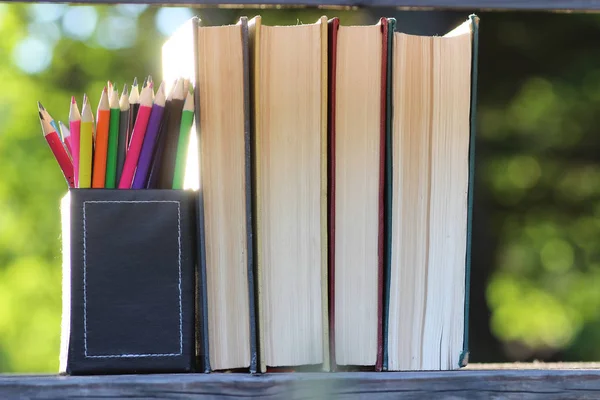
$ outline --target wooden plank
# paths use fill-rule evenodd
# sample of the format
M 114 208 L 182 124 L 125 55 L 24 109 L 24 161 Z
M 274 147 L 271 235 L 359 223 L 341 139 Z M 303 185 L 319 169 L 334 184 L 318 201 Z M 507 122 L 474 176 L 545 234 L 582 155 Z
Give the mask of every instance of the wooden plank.
M 488 10 L 549 10 L 560 11 L 564 10 L 593 11 L 600 10 L 600 0 L 124 0 L 71 0 L 72 3 L 91 4 L 100 4 L 104 3 L 115 4 L 119 3 L 140 4 L 180 5 L 213 6 L 225 5 L 229 6 L 258 5 L 307 6 L 321 6 L 325 7 L 348 6 L 371 7 L 391 7 L 420 9 L 427 8 L 467 10 L 473 11 Z M 63 0 L 18 0 L 25 2 L 63 2 Z
M 434 398 L 451 399 L 462 398 L 485 399 L 542 399 L 546 400 L 570 398 L 585 399 L 596 399 L 600 397 L 600 370 L 588 369 L 528 369 L 524 370 L 508 369 L 487 370 L 474 368 L 448 372 L 422 372 L 388 373 L 363 372 L 353 373 L 311 373 L 250 375 L 233 373 L 96 376 L 69 377 L 50 375 L 0 375 L 0 399 L 23 398 L 48 399 L 67 398 L 90 399 L 109 398 L 150 399 L 154 398 L 201 399 L 239 398 L 292 399 L 298 398 L 307 399 L 337 398 L 352 399 L 425 399 Z

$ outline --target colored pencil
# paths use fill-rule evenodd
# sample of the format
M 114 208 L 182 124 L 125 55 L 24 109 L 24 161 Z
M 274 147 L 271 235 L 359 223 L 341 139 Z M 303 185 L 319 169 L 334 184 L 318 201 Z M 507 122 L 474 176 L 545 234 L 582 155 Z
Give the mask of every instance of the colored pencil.
M 173 93 L 178 81 L 177 78 L 171 86 L 166 102 L 162 120 L 152 158 L 152 164 L 147 181 L 146 188 L 151 189 L 158 188 L 158 184 L 160 172 L 160 167 L 162 163 L 162 158 L 165 140 L 166 140 L 167 128 L 172 106 Z
M 59 136 L 62 142 L 63 138 L 60 134 L 60 130 L 58 126 L 54 120 L 48 112 L 38 100 L 38 111 L 41 113 L 45 120 L 49 122 L 50 124 L 55 130 Z
M 132 186 L 132 189 L 142 189 L 146 187 L 155 147 L 165 108 L 166 96 L 164 86 L 164 82 L 162 82 L 157 91 L 151 113 L 138 162 Z
M 72 163 L 65 149 L 55 128 L 45 118 L 42 112 L 40 110 L 39 115 L 42 128 L 43 134 L 61 169 L 68 184 L 71 188 L 75 187 L 73 168 Z
M 77 188 L 90 188 L 91 184 L 92 172 L 93 137 L 93 116 L 89 102 L 85 101 L 83 104 L 82 111 L 80 129 L 79 156 L 79 179 Z
M 74 180 L 77 185 L 79 181 L 79 145 L 80 133 L 81 117 L 74 95 L 71 100 L 69 115 L 69 123 L 71 142 L 71 154 L 73 163 L 74 173 Z
M 191 93 L 188 90 L 182 113 L 179 138 L 178 142 L 173 181 L 173 189 L 183 189 L 189 142 L 190 132 L 193 124 L 194 116 L 194 99 Z
M 96 136 L 95 141 L 93 162 L 92 185 L 93 188 L 103 188 L 105 184 L 106 168 L 109 130 L 110 112 L 107 90 L 106 86 L 102 92 L 97 111 Z
M 139 96 L 140 94 L 138 88 L 137 78 L 134 78 L 134 80 L 129 97 L 130 110 L 129 127 L 129 135 L 127 139 L 128 147 L 129 147 L 131 140 L 131 136 L 136 121 L 137 115 L 139 108 Z
M 134 175 L 136 169 L 148 123 L 152 110 L 152 87 L 150 85 L 143 89 L 140 95 L 140 105 L 138 113 L 131 137 L 131 142 L 128 149 L 119 185 L 119 189 L 130 189 L 133 181 Z
M 184 79 L 179 79 L 174 90 L 170 113 L 167 123 L 166 136 L 164 142 L 163 154 L 159 171 L 158 184 L 158 189 L 172 189 L 178 141 L 181 122 L 181 118 L 185 96 L 183 89 Z
M 110 114 L 109 131 L 108 146 L 106 162 L 105 188 L 116 188 L 116 178 L 117 158 L 119 134 L 120 112 L 120 108 L 118 95 L 118 91 L 113 88 L 109 100 Z
M 96 136 L 96 130 L 95 121 L 93 113 L 91 114 L 92 128 L 93 141 L 92 144 L 92 150 L 94 149 Z M 89 100 L 86 94 L 84 94 L 83 99 L 83 104 L 89 103 Z M 91 108 L 91 103 L 90 106 Z
M 70 157 L 71 159 L 72 157 L 72 143 L 71 139 L 70 132 L 66 126 L 61 122 L 63 121 L 59 121 L 58 126 L 59 124 L 61 135 L 63 139 L 64 144 Z
M 121 177 L 128 146 L 129 128 L 129 121 L 130 107 L 128 97 L 128 91 L 127 86 L 125 83 L 119 104 L 120 111 L 119 124 L 119 129 L 117 151 L 116 182 L 119 182 Z

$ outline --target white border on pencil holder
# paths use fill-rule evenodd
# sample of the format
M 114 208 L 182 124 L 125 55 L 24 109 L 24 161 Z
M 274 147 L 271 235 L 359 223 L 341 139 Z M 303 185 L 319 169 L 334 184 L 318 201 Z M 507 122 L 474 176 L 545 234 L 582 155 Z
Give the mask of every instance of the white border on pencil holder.
M 84 354 L 85 358 L 132 358 L 155 357 L 170 357 L 181 356 L 183 353 L 183 340 L 182 333 L 183 329 L 182 324 L 182 297 L 181 256 L 181 225 L 180 202 L 173 200 L 150 200 L 148 201 L 84 201 L 83 204 L 83 282 L 84 306 Z M 96 355 L 88 355 L 87 342 L 87 316 L 86 263 L 86 203 L 173 203 L 177 204 L 178 226 L 178 281 L 179 313 L 179 353 L 161 353 L 139 354 L 118 354 Z

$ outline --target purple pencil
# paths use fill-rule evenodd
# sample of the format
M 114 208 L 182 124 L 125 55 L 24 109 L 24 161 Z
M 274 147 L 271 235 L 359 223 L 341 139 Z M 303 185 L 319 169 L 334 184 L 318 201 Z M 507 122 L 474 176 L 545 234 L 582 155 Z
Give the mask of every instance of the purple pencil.
M 132 185 L 132 189 L 141 189 L 145 188 L 152 161 L 156 139 L 158 134 L 165 108 L 165 95 L 164 82 L 162 82 L 156 93 L 152 110 L 145 135 L 135 175 Z

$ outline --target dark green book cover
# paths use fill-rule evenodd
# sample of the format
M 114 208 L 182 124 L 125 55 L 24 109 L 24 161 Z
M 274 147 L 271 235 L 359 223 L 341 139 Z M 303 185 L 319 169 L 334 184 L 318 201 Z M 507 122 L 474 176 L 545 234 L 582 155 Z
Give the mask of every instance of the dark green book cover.
M 393 163 L 393 117 L 394 113 L 393 98 L 393 86 L 399 82 L 394 82 L 397 77 L 393 77 L 393 61 L 394 33 L 396 25 L 395 19 L 388 19 L 389 30 L 388 53 L 387 98 L 386 156 L 385 191 L 385 280 L 384 303 L 383 338 L 384 351 L 383 356 L 383 371 L 389 370 L 388 334 L 389 332 L 390 290 L 392 237 Z M 471 77 L 471 90 L 469 124 L 469 152 L 467 209 L 467 226 L 465 270 L 464 317 L 464 325 L 463 344 L 457 368 L 466 366 L 469 358 L 468 342 L 470 273 L 471 265 L 471 248 L 475 158 L 476 111 L 477 99 L 477 80 L 478 70 L 477 66 L 478 54 L 478 41 L 479 19 L 476 15 L 470 15 L 472 42 Z
M 474 14 L 469 17 L 471 21 L 472 31 L 472 47 L 471 86 L 470 132 L 469 165 L 468 200 L 466 261 L 465 270 L 465 294 L 464 323 L 463 350 L 460 357 L 460 366 L 462 367 L 467 365 L 469 357 L 469 349 L 468 345 L 469 333 L 468 326 L 469 328 L 470 284 L 471 256 L 472 232 L 473 204 L 475 166 L 476 117 L 477 95 L 478 57 L 478 40 L 479 18 Z

